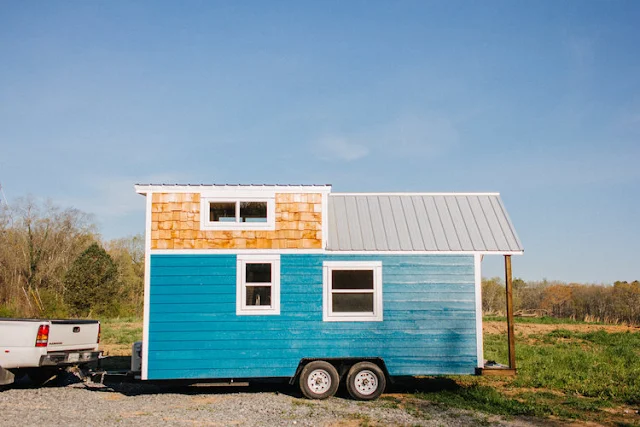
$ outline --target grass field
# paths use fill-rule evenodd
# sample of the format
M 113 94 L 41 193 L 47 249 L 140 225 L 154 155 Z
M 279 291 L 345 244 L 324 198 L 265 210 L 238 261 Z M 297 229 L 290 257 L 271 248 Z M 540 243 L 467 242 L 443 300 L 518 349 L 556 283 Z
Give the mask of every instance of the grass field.
M 532 318 L 516 324 L 516 349 L 518 372 L 517 377 L 455 377 L 456 387 L 445 390 L 415 394 L 416 398 L 440 404 L 481 411 L 490 414 L 513 416 L 530 416 L 568 421 L 593 422 L 610 425 L 640 425 L 640 330 L 622 326 L 589 324 L 582 322 L 560 322 L 544 319 L 537 325 Z M 506 363 L 507 357 L 506 333 L 494 333 L 506 328 L 505 322 L 487 321 L 485 325 L 484 346 L 486 359 Z
M 530 416 L 551 420 L 597 423 L 620 426 L 640 426 L 640 329 L 623 326 L 592 324 L 582 322 L 527 318 L 516 323 L 516 349 L 518 372 L 516 377 L 485 377 L 465 376 L 453 377 L 442 386 L 429 387 L 432 391 L 382 397 L 386 404 L 400 405 L 413 413 L 420 412 L 421 402 L 449 406 L 505 416 Z M 142 323 L 139 319 L 103 320 L 102 346 L 107 355 L 126 356 L 130 354 L 130 344 L 142 337 Z M 486 318 L 484 326 L 485 358 L 505 363 L 507 359 L 506 324 L 499 318 Z

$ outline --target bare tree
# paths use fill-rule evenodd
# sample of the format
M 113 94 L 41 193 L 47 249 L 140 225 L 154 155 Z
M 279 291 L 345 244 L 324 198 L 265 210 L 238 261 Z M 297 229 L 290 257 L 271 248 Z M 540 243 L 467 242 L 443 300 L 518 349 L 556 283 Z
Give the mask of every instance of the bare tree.
M 32 315 L 42 313 L 45 309 L 46 301 L 42 300 L 41 289 L 51 290 L 51 295 L 64 295 L 64 283 L 62 279 L 68 266 L 90 243 L 96 240 L 95 227 L 90 216 L 74 208 L 62 209 L 48 201 L 40 204 L 33 198 L 26 198 L 13 203 L 11 207 L 4 206 L 0 216 L 0 276 L 4 282 L 0 296 L 0 303 L 18 308 L 24 313 Z

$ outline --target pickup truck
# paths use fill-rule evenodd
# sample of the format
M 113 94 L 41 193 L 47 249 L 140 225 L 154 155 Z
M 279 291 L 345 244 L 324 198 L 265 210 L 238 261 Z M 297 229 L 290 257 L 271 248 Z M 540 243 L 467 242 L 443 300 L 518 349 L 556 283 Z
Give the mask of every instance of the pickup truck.
M 0 318 L 0 385 L 12 384 L 14 378 L 27 374 L 34 383 L 43 384 L 55 376 L 59 371 L 69 366 L 86 364 L 98 360 L 100 353 L 98 349 L 100 337 L 100 322 L 95 320 L 62 320 L 16 319 Z

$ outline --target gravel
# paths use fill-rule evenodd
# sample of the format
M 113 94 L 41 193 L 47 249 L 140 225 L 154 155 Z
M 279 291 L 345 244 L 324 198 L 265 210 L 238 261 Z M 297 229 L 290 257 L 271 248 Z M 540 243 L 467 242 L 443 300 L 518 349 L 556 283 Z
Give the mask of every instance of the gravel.
M 467 411 L 448 408 L 412 398 L 405 394 L 388 394 L 373 402 L 357 402 L 343 395 L 322 401 L 313 401 L 302 398 L 295 387 L 284 384 L 259 384 L 248 387 L 176 386 L 159 386 L 146 383 L 116 383 L 106 385 L 82 382 L 68 377 L 52 385 L 37 388 L 22 380 L 10 388 L 0 392 L 0 412 L 3 426 L 48 425 L 81 426 L 105 426 L 109 425 L 144 426 L 155 425 L 178 426 L 338 426 L 342 427 L 365 426 L 445 426 L 476 425 L 516 425 L 521 426 L 540 425 L 540 421 L 521 419 L 506 419 Z

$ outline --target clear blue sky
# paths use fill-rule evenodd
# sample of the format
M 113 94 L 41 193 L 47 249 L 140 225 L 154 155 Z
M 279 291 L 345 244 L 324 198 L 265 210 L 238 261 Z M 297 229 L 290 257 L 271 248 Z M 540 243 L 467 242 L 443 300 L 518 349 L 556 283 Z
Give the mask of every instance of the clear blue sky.
M 0 6 L 0 179 L 9 201 L 30 194 L 94 213 L 105 239 L 143 231 L 144 198 L 133 193 L 134 182 L 227 183 L 332 183 L 335 191 L 500 191 L 525 247 L 525 255 L 514 260 L 514 273 L 522 278 L 598 282 L 640 279 L 640 1 L 463 2 L 285 1 L 174 1 L 1 1 Z M 498 258 L 486 263 L 485 275 L 501 274 Z

